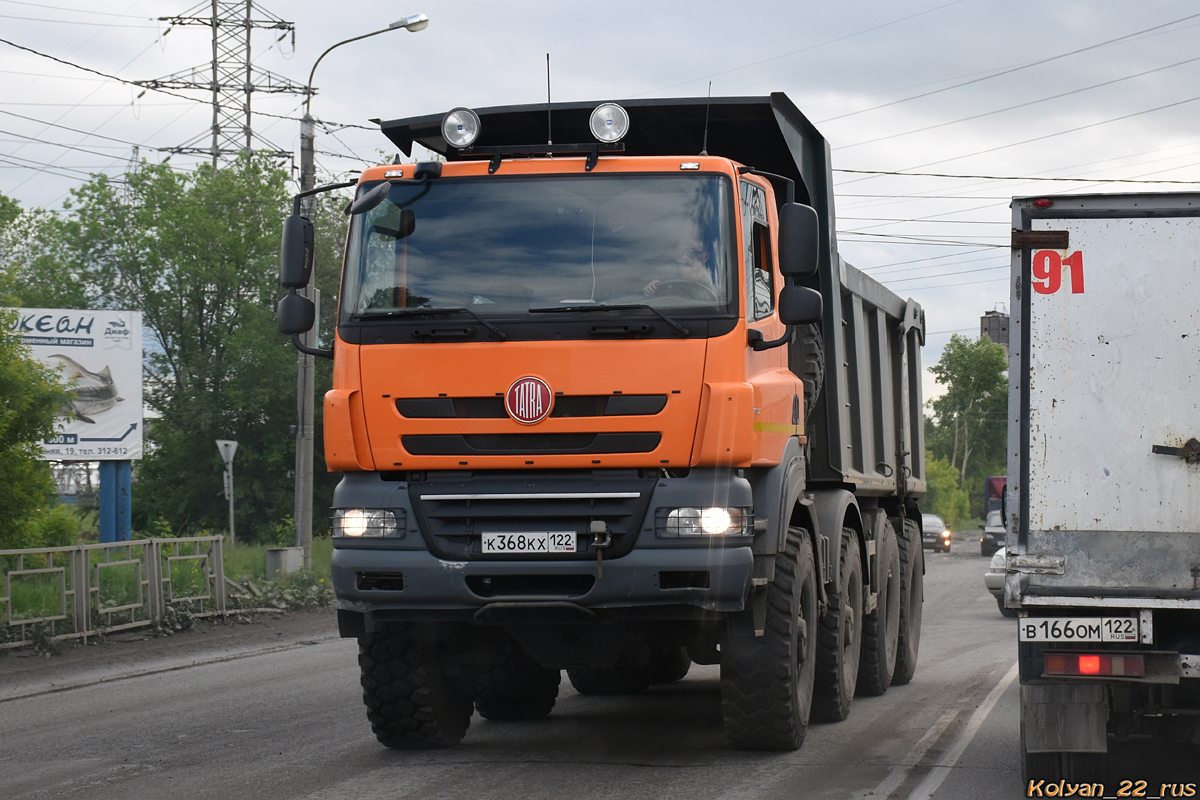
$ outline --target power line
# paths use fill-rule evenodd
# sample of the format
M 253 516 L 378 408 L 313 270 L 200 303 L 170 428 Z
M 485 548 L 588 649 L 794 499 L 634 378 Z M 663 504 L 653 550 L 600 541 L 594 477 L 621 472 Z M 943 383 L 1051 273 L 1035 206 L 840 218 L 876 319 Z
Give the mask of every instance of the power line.
M 801 48 L 796 50 L 700 77 L 634 95 L 638 97 L 716 77 L 768 63 L 852 38 L 887 27 L 958 4 L 964 0 L 953 0 L 951 2 L 862 30 Z
M 999 77 L 1048 63 L 1164 28 L 1169 27 L 1200 16 L 1200 12 L 1168 22 L 1085 47 L 996 72 L 986 76 L 958 83 L 953 85 L 875 106 L 820 120 L 820 124 L 891 106 Z
M 921 128 L 862 141 L 845 145 L 839 145 L 837 149 L 842 150 L 862 145 L 875 143 L 916 133 L 923 132 L 959 123 L 973 120 L 1058 99 L 1090 90 L 1107 86 L 1198 61 L 1200 61 L 1200 55 L 1183 61 L 1085 87 L 1038 99 L 958 119 L 931 125 Z
M 1056 181 L 1093 183 L 1172 184 L 1195 185 L 1200 181 L 1111 179 L 1059 177 L 1017 176 L 998 176 L 994 175 L 917 172 L 909 170 L 897 171 L 847 169 L 843 168 L 833 168 L 832 172 L 838 172 L 869 175 L 880 175 L 914 177 L 939 177 L 943 178 L 1011 181 Z
M 42 22 L 48 23 L 77 25 L 110 28 L 138 28 L 145 29 L 147 28 L 158 29 L 159 26 L 153 25 L 140 25 L 116 23 L 92 22 L 77 20 L 62 20 L 32 17 L 4 14 L 0 14 L 0 18 Z
M 138 15 L 110 12 L 97 11 L 85 9 L 59 6 L 30 2 L 23 0 L 0 0 L 0 2 L 16 5 L 53 10 L 60 10 L 79 13 L 136 19 L 150 19 L 142 15 Z

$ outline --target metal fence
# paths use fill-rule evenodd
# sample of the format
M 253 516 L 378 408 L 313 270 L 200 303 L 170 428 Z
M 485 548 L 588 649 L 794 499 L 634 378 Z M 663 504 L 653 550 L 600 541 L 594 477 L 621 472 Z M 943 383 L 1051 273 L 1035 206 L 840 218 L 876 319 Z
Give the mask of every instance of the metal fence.
M 170 608 L 184 608 L 192 618 L 226 614 L 222 539 L 219 535 L 176 539 L 148 539 L 106 544 L 0 551 L 0 568 L 3 572 L 0 618 L 6 625 L 0 632 L 0 649 L 18 647 L 42 640 L 82 639 L 110 632 L 160 624 Z

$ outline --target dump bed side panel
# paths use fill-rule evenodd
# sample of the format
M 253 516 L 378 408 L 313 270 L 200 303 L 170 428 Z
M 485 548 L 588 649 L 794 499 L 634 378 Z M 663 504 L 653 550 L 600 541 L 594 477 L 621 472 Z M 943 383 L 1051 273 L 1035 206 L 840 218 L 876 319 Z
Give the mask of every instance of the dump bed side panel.
M 1068 232 L 1070 246 L 1063 250 L 1015 247 L 1013 251 L 1013 331 L 1010 355 L 1009 547 L 1023 604 L 1084 605 L 1098 598 L 1122 598 L 1136 605 L 1200 605 L 1200 462 L 1179 456 L 1188 441 L 1200 435 L 1200 195 L 1118 195 L 1057 198 L 1049 209 L 1037 209 L 1030 200 L 1014 201 L 1014 229 Z

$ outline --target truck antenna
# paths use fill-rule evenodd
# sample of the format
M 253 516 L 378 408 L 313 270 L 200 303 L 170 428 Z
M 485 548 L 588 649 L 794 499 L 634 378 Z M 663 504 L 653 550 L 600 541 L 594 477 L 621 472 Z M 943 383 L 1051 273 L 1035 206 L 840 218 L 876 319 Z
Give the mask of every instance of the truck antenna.
M 546 53 L 547 73 L 547 114 L 548 136 L 548 146 L 552 146 L 551 107 L 551 85 L 550 62 L 550 54 Z
M 706 109 L 703 142 L 702 149 L 699 155 L 703 156 L 707 156 L 707 139 L 708 131 L 709 111 L 711 104 L 711 90 L 712 82 L 708 81 L 708 97 L 706 101 Z

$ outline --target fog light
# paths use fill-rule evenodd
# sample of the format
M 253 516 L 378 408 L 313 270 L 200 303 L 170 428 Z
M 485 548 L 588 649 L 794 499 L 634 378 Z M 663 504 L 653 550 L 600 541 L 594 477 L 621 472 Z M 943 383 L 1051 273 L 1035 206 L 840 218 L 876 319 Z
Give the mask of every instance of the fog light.
M 460 149 L 471 146 L 479 135 L 481 127 L 480 117 L 472 110 L 464 107 L 458 107 L 447 113 L 441 122 L 441 130 L 443 137 L 450 145 Z
M 594 109 L 589 120 L 590 129 L 594 137 L 598 140 L 605 143 L 615 143 L 625 136 L 629 128 L 629 117 L 624 108 L 614 103 L 604 103 Z

